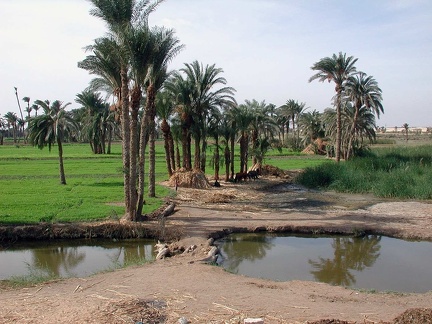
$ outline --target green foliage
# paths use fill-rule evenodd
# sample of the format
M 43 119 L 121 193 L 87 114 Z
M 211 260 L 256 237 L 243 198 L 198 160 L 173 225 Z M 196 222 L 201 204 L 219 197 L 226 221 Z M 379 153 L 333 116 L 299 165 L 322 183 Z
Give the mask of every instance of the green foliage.
M 335 190 L 340 192 L 363 193 L 374 193 L 376 196 L 394 198 L 423 199 L 432 199 L 432 193 L 432 147 L 430 146 L 420 146 L 416 147 L 409 147 L 385 148 L 376 149 L 362 157 L 358 157 L 346 162 L 337 164 L 333 163 L 325 163 L 318 166 L 306 169 L 304 173 L 297 178 L 297 182 L 309 187 L 315 187 Z
M 67 145 L 65 152 L 65 169 L 69 180 L 67 185 L 59 186 L 57 181 L 58 165 L 58 158 L 55 153 L 51 153 L 28 146 L 17 148 L 13 146 L 0 146 L 0 210 L 0 223 L 7 224 L 16 224 L 46 222 L 66 222 L 89 221 L 108 219 L 118 219 L 124 214 L 123 181 L 121 154 L 115 154 L 121 150 L 119 143 L 113 146 L 114 155 L 94 155 L 87 144 L 75 145 Z M 148 213 L 158 208 L 162 203 L 162 197 L 170 195 L 170 190 L 164 187 L 156 186 L 156 198 L 145 197 L 146 201 L 143 213 Z M 163 157 L 158 157 L 157 169 L 158 181 L 165 180 L 166 174 Z

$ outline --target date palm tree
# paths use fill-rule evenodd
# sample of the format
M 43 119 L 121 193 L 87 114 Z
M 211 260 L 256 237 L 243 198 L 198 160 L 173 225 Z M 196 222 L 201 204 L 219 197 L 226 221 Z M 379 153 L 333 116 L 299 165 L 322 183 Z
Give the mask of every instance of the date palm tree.
M 20 113 L 21 119 L 24 120 L 23 112 L 21 106 L 18 95 L 18 91 L 17 87 L 14 87 L 15 91 L 15 95 L 17 100 L 18 106 Z
M 0 116 L 0 145 L 3 145 L 4 144 L 3 140 L 4 138 L 4 134 L 6 130 L 6 124 L 7 124 L 4 118 Z
M 26 104 L 27 102 L 27 107 L 25 109 L 26 113 L 27 111 L 27 116 L 25 118 L 27 122 L 28 125 L 31 115 L 31 111 L 32 113 L 33 106 L 30 106 L 30 97 L 23 97 L 22 99 Z
M 239 141 L 240 145 L 240 167 L 239 172 L 247 172 L 247 166 L 248 156 L 249 152 L 248 149 L 250 138 L 250 126 L 254 119 L 253 111 L 250 110 L 246 101 L 245 103 L 233 108 L 231 112 L 234 116 L 235 120 L 235 124 L 240 135 Z
M 63 159 L 63 141 L 69 137 L 73 132 L 77 130 L 77 126 L 70 113 L 64 109 L 72 103 L 63 104 L 63 102 L 56 100 L 50 106 L 45 102 L 37 99 L 36 103 L 43 108 L 45 114 L 33 118 L 30 120 L 29 131 L 29 139 L 31 144 L 41 149 L 47 146 L 51 152 L 51 147 L 56 143 L 58 147 L 60 178 L 60 183 L 65 185 L 66 182 Z
M 327 81 L 335 83 L 335 90 L 336 94 L 334 98 L 334 104 L 336 108 L 336 125 L 337 129 L 336 138 L 336 161 L 339 162 L 341 157 L 341 139 L 342 141 L 341 132 L 341 114 L 343 94 L 348 79 L 356 73 L 356 69 L 355 64 L 358 59 L 351 56 L 348 57 L 340 51 L 338 55 L 334 54 L 330 57 L 326 57 L 315 63 L 312 65 L 311 69 L 318 72 L 311 77 L 310 76 L 309 83 L 317 79 L 321 82 Z
M 405 136 L 406 138 L 407 143 L 408 141 L 409 125 L 408 123 L 404 123 L 402 126 L 404 129 Z
M 8 125 L 8 129 L 10 129 L 10 127 L 12 127 L 13 143 L 16 144 L 17 142 L 17 136 L 18 122 L 18 118 L 16 114 L 12 112 L 7 112 L 4 116 L 5 119 Z
M 303 137 L 303 146 L 306 146 L 310 144 L 313 144 L 316 139 L 323 136 L 323 129 L 321 121 L 321 115 L 318 111 L 314 110 L 312 112 L 308 111 L 300 115 L 298 122 L 298 126 Z
M 35 117 L 37 117 L 38 111 L 40 109 L 38 105 L 34 103 L 33 103 L 32 107 L 31 105 L 33 111 L 35 111 Z
M 138 192 L 139 196 L 138 207 L 138 213 L 140 213 L 142 206 L 141 201 L 144 190 L 144 168 L 142 163 L 148 141 L 150 141 L 149 146 L 149 197 L 155 197 L 155 131 L 156 125 L 155 121 L 156 113 L 156 96 L 169 76 L 168 69 L 168 65 L 172 60 L 184 47 L 176 36 L 174 30 L 161 27 L 155 27 L 150 30 L 149 45 L 151 53 L 144 86 L 146 93 L 146 102 L 144 110 L 144 117 L 141 125 L 139 167 L 139 176 Z
M 106 142 L 111 124 L 110 126 L 108 116 L 110 113 L 108 105 L 102 99 L 100 94 L 87 89 L 76 95 L 75 101 L 85 109 L 85 114 L 83 128 L 83 132 L 90 144 L 93 154 L 99 154 L 106 153 Z
M 173 99 L 168 91 L 162 91 L 157 94 L 155 103 L 157 116 L 161 119 L 161 123 L 160 127 L 163 134 L 164 140 L 164 144 L 165 156 L 168 174 L 171 178 L 175 169 L 174 152 L 174 145 L 173 136 L 171 131 L 171 127 L 169 121 L 174 112 L 174 104 Z
M 191 145 L 191 128 L 194 123 L 192 105 L 192 100 L 193 84 L 186 79 L 179 71 L 173 71 L 172 75 L 167 81 L 165 85 L 165 89 L 170 92 L 174 100 L 175 107 L 175 111 L 179 118 L 180 134 L 180 139 L 182 150 L 182 157 L 181 166 L 187 170 L 192 170 Z
M 136 156 L 131 156 L 135 151 L 137 146 L 133 148 L 131 146 L 131 141 L 135 141 L 135 137 L 131 137 L 131 126 L 129 112 L 129 77 L 131 57 L 130 56 L 131 35 L 133 29 L 141 25 L 147 26 L 149 15 L 163 0 L 155 1 L 151 4 L 149 0 L 90 0 L 93 5 L 90 14 L 101 19 L 106 23 L 112 39 L 115 44 L 115 53 L 120 65 L 120 74 L 121 86 L 120 90 L 121 106 L 122 148 L 122 155 L 124 174 L 124 187 L 126 211 L 125 216 L 126 220 L 136 220 L 136 183 L 134 177 L 137 169 L 132 166 L 136 164 Z M 132 96 L 134 101 L 138 97 L 136 91 Z
M 352 143 L 355 139 L 355 134 L 361 107 L 369 110 L 379 118 L 380 114 L 384 112 L 382 104 L 382 91 L 379 87 L 377 81 L 372 76 L 368 76 L 363 72 L 359 72 L 359 73 L 349 78 L 346 84 L 345 94 L 346 96 L 345 100 L 351 101 L 354 108 L 353 122 L 351 130 L 351 135 L 349 140 L 348 149 L 346 158 L 348 159 L 352 151 Z

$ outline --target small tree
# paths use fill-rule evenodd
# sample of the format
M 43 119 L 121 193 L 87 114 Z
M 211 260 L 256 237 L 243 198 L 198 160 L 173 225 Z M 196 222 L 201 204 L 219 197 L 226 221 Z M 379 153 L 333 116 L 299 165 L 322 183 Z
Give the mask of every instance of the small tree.
M 409 125 L 408 123 L 404 123 L 402 126 L 404 129 L 406 141 L 408 142 L 408 137 Z
M 78 128 L 70 113 L 65 110 L 65 108 L 72 103 L 63 104 L 62 101 L 55 100 L 50 107 L 46 102 L 38 100 L 35 102 L 44 109 L 44 114 L 33 118 L 30 120 L 29 131 L 29 140 L 32 145 L 42 149 L 47 145 L 51 152 L 51 146 L 57 143 L 58 147 L 59 159 L 60 181 L 61 184 L 66 184 L 65 174 L 63 162 L 63 149 L 62 142 L 69 137 L 72 132 Z

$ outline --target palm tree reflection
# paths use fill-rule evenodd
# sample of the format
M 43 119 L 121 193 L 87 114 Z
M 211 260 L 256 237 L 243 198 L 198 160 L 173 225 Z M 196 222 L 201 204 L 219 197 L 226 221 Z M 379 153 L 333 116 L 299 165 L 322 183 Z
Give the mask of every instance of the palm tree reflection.
M 349 270 L 361 271 L 368 267 L 372 266 L 379 256 L 381 236 L 370 235 L 368 236 L 353 238 L 334 238 L 332 245 L 334 249 L 334 255 L 333 260 L 329 259 L 325 259 L 320 257 L 318 261 L 308 260 L 309 264 L 316 270 L 311 271 L 317 281 L 323 282 L 336 285 L 349 286 L 357 282 L 356 281 L 355 277 Z
M 263 259 L 266 255 L 267 250 L 269 250 L 275 245 L 270 241 L 274 241 L 274 237 L 267 235 L 258 235 L 253 233 L 251 234 L 242 234 L 230 236 L 224 243 L 222 247 L 222 252 L 225 256 L 224 263 L 224 268 L 233 273 L 238 273 L 240 264 L 245 260 L 253 261 Z
M 31 249 L 32 257 L 32 262 L 29 266 L 31 270 L 35 268 L 48 276 L 61 277 L 68 276 L 66 277 L 81 275 L 75 272 L 85 271 L 89 272 L 109 269 L 136 263 L 145 260 L 152 260 L 154 252 L 153 242 L 139 242 L 133 240 L 129 241 L 108 241 L 82 242 L 78 241 L 74 242 L 62 242 L 58 244 L 42 248 Z M 89 258 L 85 259 L 88 254 Z
M 40 249 L 36 249 L 32 250 L 34 267 L 46 273 L 50 276 L 61 277 L 64 273 L 71 275 L 74 268 L 79 264 L 84 261 L 85 257 L 85 252 L 79 252 L 79 247 L 71 247 L 55 246 L 51 248 Z

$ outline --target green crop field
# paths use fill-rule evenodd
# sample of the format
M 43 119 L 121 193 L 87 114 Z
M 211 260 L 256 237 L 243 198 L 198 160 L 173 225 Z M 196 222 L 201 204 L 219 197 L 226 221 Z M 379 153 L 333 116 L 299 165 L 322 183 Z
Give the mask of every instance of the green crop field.
M 0 224 L 32 224 L 40 222 L 64 222 L 93 221 L 107 219 L 118 219 L 124 214 L 123 199 L 123 182 L 121 152 L 121 145 L 117 143 L 112 146 L 112 154 L 106 155 L 96 155 L 92 153 L 88 144 L 64 144 L 64 162 L 67 185 L 60 185 L 59 180 L 58 151 L 55 145 L 50 152 L 47 148 L 41 150 L 28 145 L 4 145 L 0 147 Z M 275 150 L 270 152 L 265 162 L 283 169 L 298 169 L 318 165 L 324 161 L 324 157 L 304 156 L 285 150 L 281 152 Z M 164 197 L 174 194 L 171 189 L 161 186 L 156 186 L 156 198 L 145 197 L 146 203 L 143 213 L 148 213 L 158 208 L 162 203 Z M 160 182 L 168 179 L 165 163 L 163 144 L 158 141 L 156 147 L 156 181 Z M 207 167 L 206 172 L 210 177 L 214 171 L 212 167 Z M 213 154 L 209 148 L 208 156 Z

